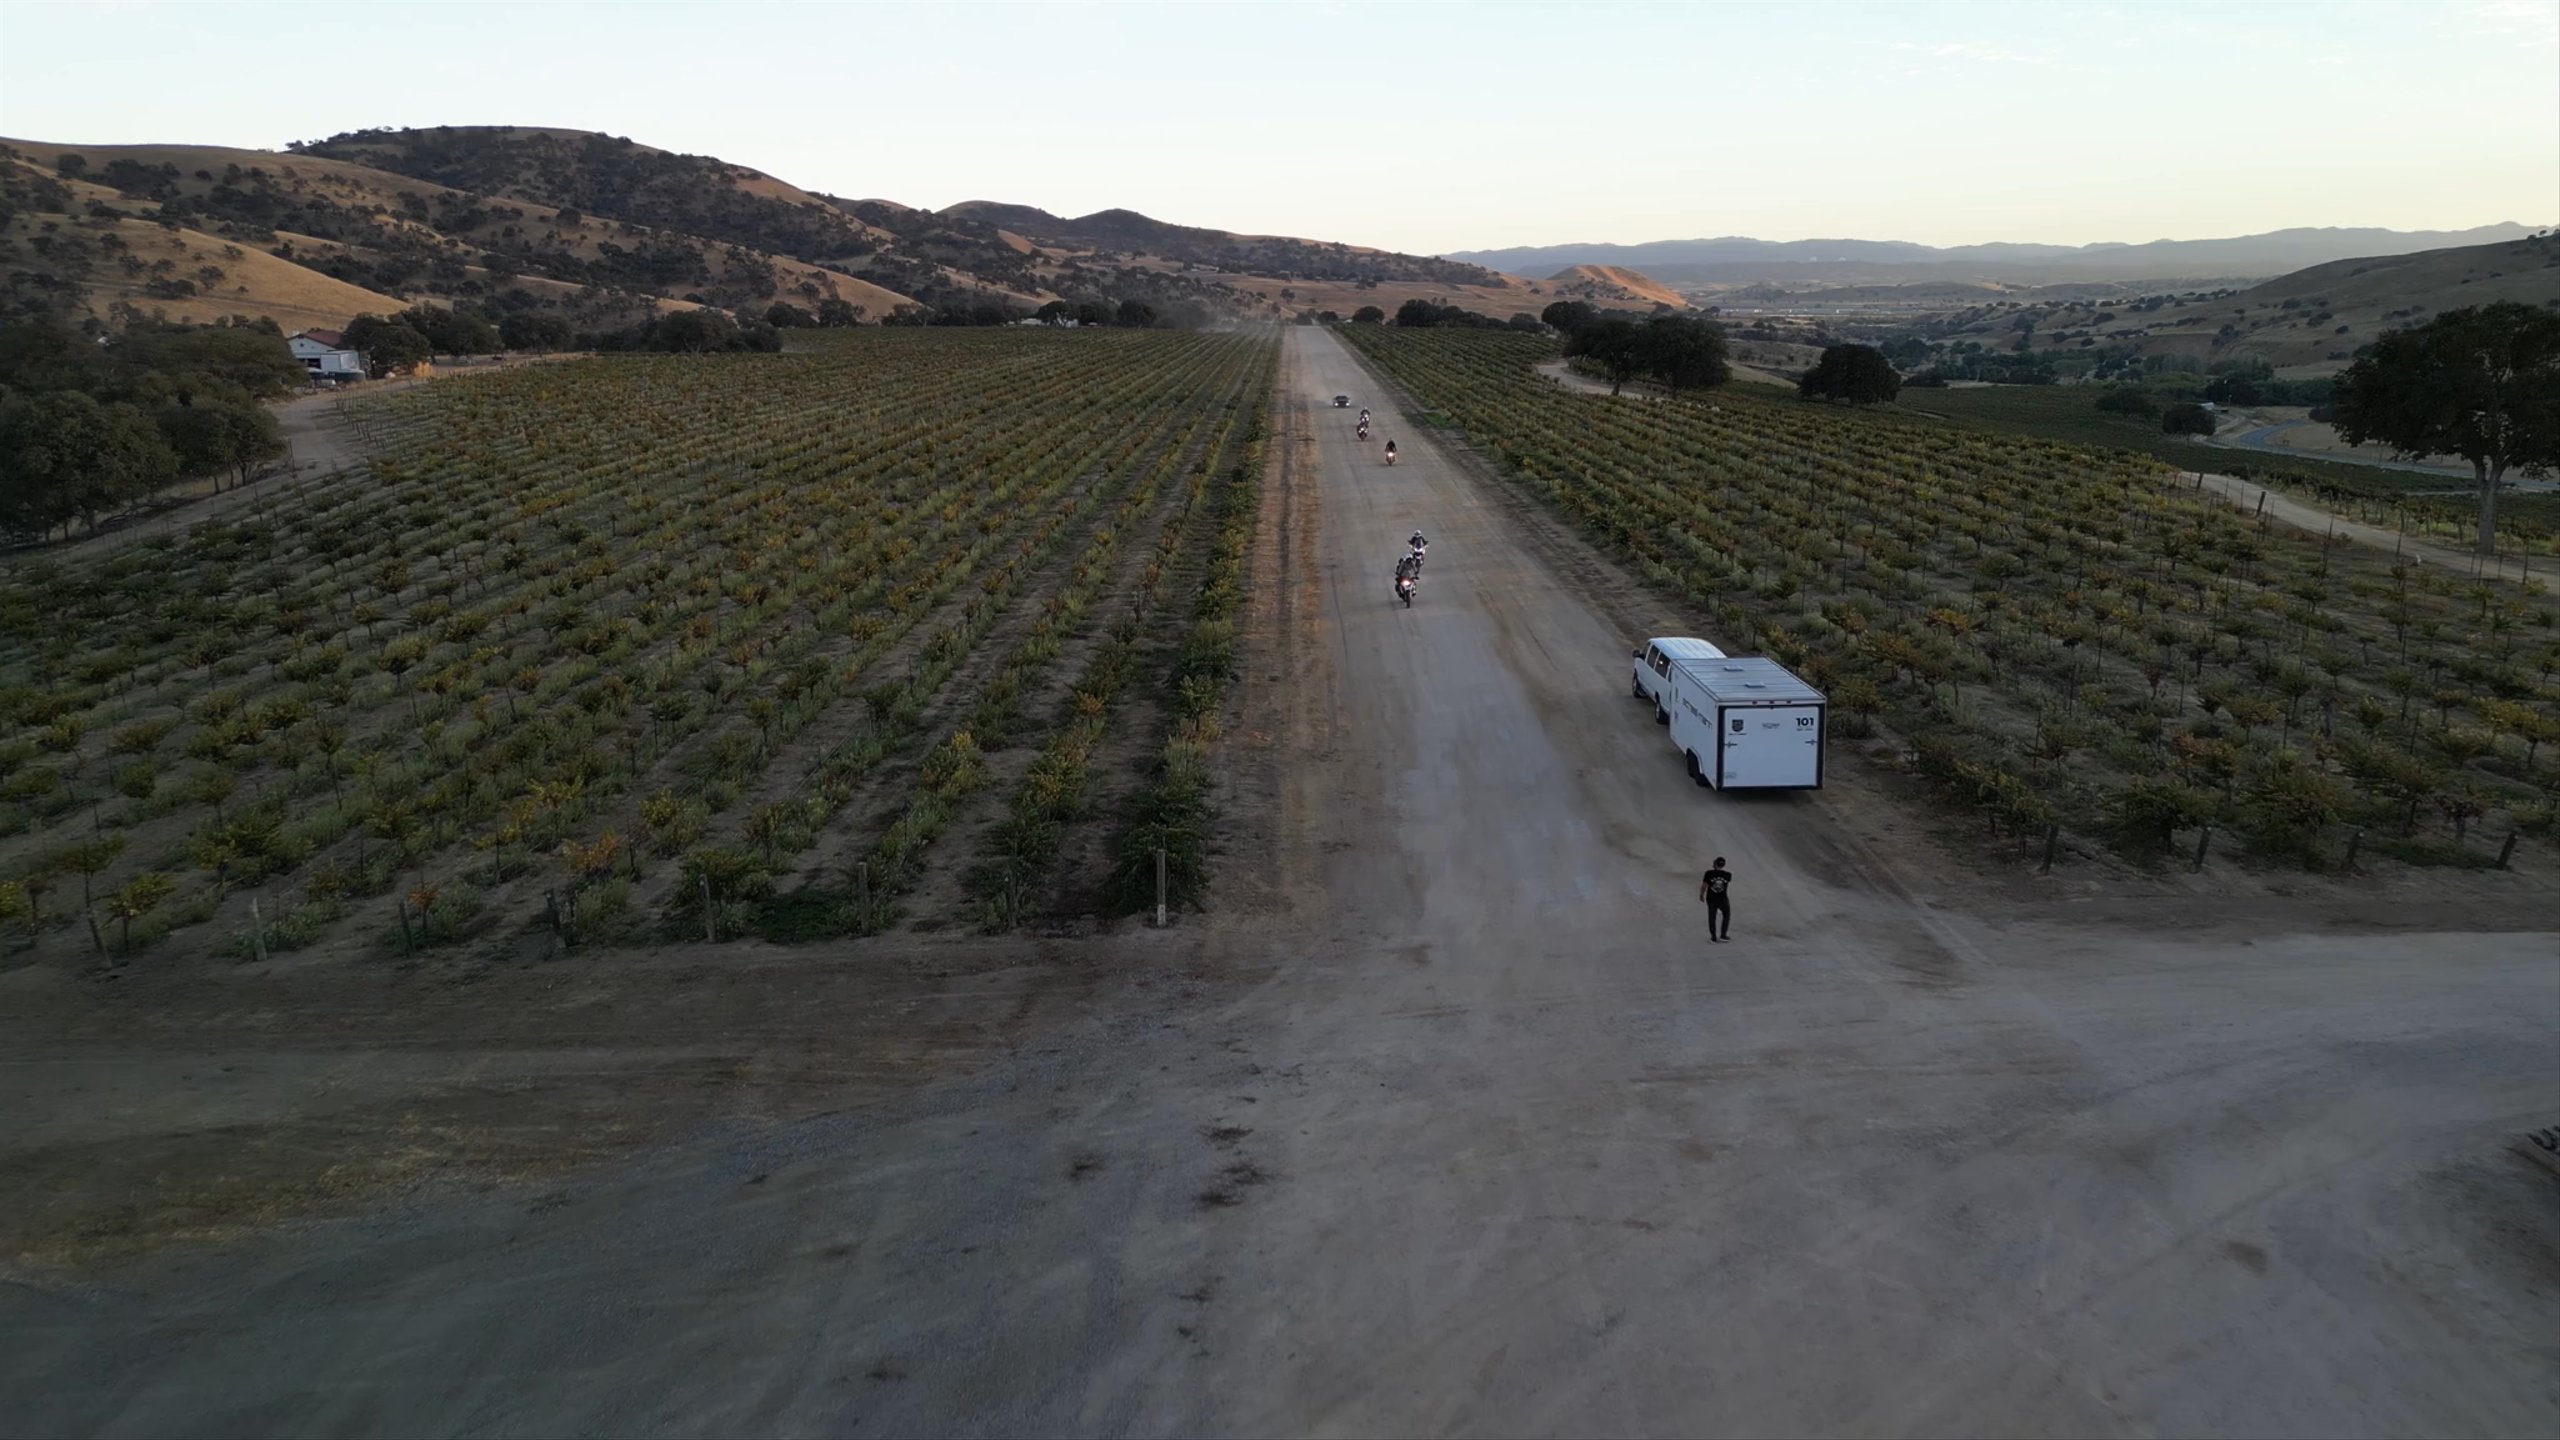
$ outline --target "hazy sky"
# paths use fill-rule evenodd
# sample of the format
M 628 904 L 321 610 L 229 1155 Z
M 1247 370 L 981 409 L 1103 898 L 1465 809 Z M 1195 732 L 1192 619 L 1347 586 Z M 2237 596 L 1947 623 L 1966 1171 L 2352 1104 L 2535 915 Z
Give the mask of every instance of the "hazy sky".
M 0 0 L 0 135 L 93 143 L 160 141 L 267 147 L 366 126 L 516 123 L 581 127 L 754 166 L 813 190 L 932 206 L 985 197 L 1071 214 L 1120 205 L 1181 222 L 1436 252 L 1516 244 L 1722 235 L 2076 243 L 2231 235 L 2306 224 L 2436 229 L 2560 219 L 2560 0 L 2285 0 L 2281 3 L 2062 3 L 1214 4 L 430 3 Z

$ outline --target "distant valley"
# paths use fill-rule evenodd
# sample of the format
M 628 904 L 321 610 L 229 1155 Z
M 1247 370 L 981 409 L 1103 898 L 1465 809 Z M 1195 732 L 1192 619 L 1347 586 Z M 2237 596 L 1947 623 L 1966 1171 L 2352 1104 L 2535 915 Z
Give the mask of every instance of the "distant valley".
M 2261 279 L 2332 261 L 2519 240 L 2535 230 L 2525 224 L 2503 223 L 2453 231 L 2396 231 L 2368 228 L 2297 228 L 2233 238 L 2076 246 L 1998 243 L 1943 248 L 1898 241 L 1823 239 L 1776 242 L 1740 237 L 1660 241 L 1634 244 L 1580 243 L 1454 252 L 1447 259 L 1520 274 L 1543 275 L 1571 265 L 1633 268 L 1674 286 L 1817 282 L 1827 284 L 1990 281 L 2016 284 L 2090 281 Z

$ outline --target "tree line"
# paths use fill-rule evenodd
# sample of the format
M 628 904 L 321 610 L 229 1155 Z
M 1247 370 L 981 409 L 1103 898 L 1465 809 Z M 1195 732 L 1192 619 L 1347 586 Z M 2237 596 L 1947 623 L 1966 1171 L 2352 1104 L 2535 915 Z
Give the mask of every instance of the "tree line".
M 1399 328 L 1421 328 L 1438 327 L 1510 330 L 1531 333 L 1543 333 L 1545 327 L 1538 317 L 1521 312 L 1502 320 L 1452 304 L 1441 304 L 1418 298 L 1404 302 L 1395 315 L 1394 322 Z M 1372 312 L 1376 307 L 1364 307 L 1355 317 Z
M 1660 314 L 1642 318 L 1604 312 L 1584 301 L 1559 301 L 1548 306 L 1539 319 L 1564 335 L 1566 355 L 1587 360 L 1609 381 L 1614 395 L 1630 380 L 1647 379 L 1675 395 L 1684 390 L 1709 388 L 1727 383 L 1731 374 L 1723 330 L 1712 322 L 1677 314 Z
M 113 337 L 87 333 L 59 319 L 36 319 L 0 327 L 0 532 L 17 539 L 44 539 L 97 525 L 148 500 L 183 478 L 209 476 L 244 484 L 262 464 L 286 453 L 278 422 L 259 402 L 294 390 L 306 374 L 272 321 L 192 327 L 138 320 Z

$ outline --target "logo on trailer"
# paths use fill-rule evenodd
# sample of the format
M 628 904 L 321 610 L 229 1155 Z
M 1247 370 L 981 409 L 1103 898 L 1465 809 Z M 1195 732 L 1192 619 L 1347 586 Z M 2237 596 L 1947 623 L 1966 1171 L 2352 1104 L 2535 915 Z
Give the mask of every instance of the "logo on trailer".
M 1744 733 L 1746 726 L 1746 721 L 1741 718 L 1735 718 L 1730 721 L 1732 732 L 1737 734 Z

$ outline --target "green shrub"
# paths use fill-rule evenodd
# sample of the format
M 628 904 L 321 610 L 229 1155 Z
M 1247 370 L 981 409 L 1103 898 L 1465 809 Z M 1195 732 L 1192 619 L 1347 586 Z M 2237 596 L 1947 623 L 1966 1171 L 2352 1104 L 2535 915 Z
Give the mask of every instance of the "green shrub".
M 2104 811 L 2106 834 L 2118 850 L 2134 857 L 2149 858 L 2165 854 L 2172 848 L 2175 832 L 2208 823 L 2216 812 L 2214 796 L 2167 779 L 2140 779 L 2108 797 Z

